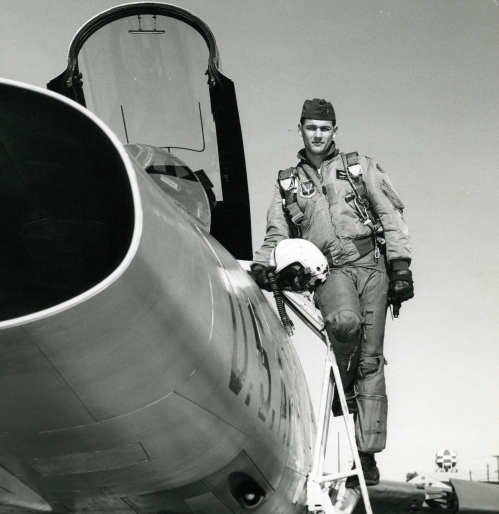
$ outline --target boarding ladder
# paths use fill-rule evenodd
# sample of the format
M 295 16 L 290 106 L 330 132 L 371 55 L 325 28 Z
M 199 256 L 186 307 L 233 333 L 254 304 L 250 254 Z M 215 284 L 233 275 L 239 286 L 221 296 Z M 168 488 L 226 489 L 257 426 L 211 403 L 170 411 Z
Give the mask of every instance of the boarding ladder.
M 363 498 L 366 514 L 372 514 L 371 506 L 356 444 L 354 425 L 349 413 L 336 359 L 326 332 L 324 321 L 315 307 L 303 295 L 284 291 L 285 302 L 298 317 L 321 339 L 325 342 L 327 349 L 317 428 L 316 440 L 314 450 L 312 469 L 307 481 L 307 500 L 308 512 L 331 514 L 348 514 L 354 509 L 361 494 Z M 324 464 L 335 383 L 337 388 L 352 454 L 355 465 L 355 469 L 334 474 L 324 474 Z M 354 475 L 358 476 L 360 487 L 360 495 L 358 489 L 346 489 L 344 479 Z M 326 484 L 336 483 L 336 496 L 334 504 L 329 495 L 329 488 Z

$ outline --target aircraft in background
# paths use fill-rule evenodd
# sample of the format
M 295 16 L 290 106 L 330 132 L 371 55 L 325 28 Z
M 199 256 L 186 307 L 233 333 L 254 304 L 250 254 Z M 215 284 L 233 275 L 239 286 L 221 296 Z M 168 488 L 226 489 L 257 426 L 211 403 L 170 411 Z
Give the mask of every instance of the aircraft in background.
M 0 79 L 0 281 L 2 294 L 0 298 L 0 513 L 52 512 L 57 513 L 218 514 L 246 512 L 296 514 L 306 512 L 306 483 L 311 464 L 316 427 L 305 378 L 298 358 L 273 309 L 236 259 L 248 260 L 252 257 L 249 201 L 242 135 L 233 83 L 220 72 L 218 51 L 212 32 L 200 19 L 179 7 L 143 1 L 106 10 L 83 26 L 70 44 L 67 70 L 48 84 L 49 91 L 5 79 Z M 458 512 L 499 512 L 482 508 L 489 492 L 454 480 L 452 495 L 403 483 L 385 482 L 371 489 L 374 512 L 395 513 L 440 505 Z

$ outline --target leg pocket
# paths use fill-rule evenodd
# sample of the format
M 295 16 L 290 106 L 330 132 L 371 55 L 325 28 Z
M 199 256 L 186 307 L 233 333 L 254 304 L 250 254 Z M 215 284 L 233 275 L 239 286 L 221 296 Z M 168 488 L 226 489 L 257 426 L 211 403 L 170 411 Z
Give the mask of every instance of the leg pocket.
M 358 411 L 356 423 L 356 439 L 358 450 L 368 453 L 373 453 L 382 451 L 386 447 L 387 427 L 387 419 L 388 403 L 386 397 L 378 396 L 370 396 L 358 395 L 357 402 Z
M 384 374 L 384 367 L 385 361 L 383 355 L 361 358 L 357 371 L 357 379 L 355 387 L 357 392 L 357 401 L 358 411 L 356 423 L 356 437 L 358 449 L 365 452 L 370 453 L 380 452 L 385 448 L 387 432 L 387 417 L 388 405 Z
M 374 325 L 374 313 L 372 310 L 369 310 L 365 311 L 365 329 L 368 330 L 372 330 Z

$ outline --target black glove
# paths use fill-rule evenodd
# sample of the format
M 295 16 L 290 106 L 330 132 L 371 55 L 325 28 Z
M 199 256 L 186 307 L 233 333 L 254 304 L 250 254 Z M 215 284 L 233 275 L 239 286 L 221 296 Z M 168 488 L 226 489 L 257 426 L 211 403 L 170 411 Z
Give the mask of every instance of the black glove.
M 308 285 L 311 279 L 310 274 L 310 269 L 301 267 L 301 265 L 297 264 L 288 267 L 283 271 L 281 275 L 280 280 L 282 284 L 282 289 L 288 291 L 302 292 L 309 290 Z
M 251 264 L 251 270 L 247 272 L 255 281 L 259 287 L 267 291 L 271 292 L 271 288 L 267 276 L 267 268 L 260 264 Z
M 388 302 L 391 304 L 399 304 L 414 297 L 414 291 L 412 273 L 409 269 L 402 269 L 393 271 L 389 272 L 390 283 L 389 281 Z

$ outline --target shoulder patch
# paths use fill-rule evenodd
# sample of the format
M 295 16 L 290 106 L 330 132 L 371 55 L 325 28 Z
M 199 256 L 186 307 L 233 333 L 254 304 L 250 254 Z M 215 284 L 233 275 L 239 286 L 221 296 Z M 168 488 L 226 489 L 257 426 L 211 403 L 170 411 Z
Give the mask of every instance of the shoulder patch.
M 384 171 L 382 167 L 378 164 L 376 164 L 376 166 L 379 171 L 379 172 L 384 173 Z

